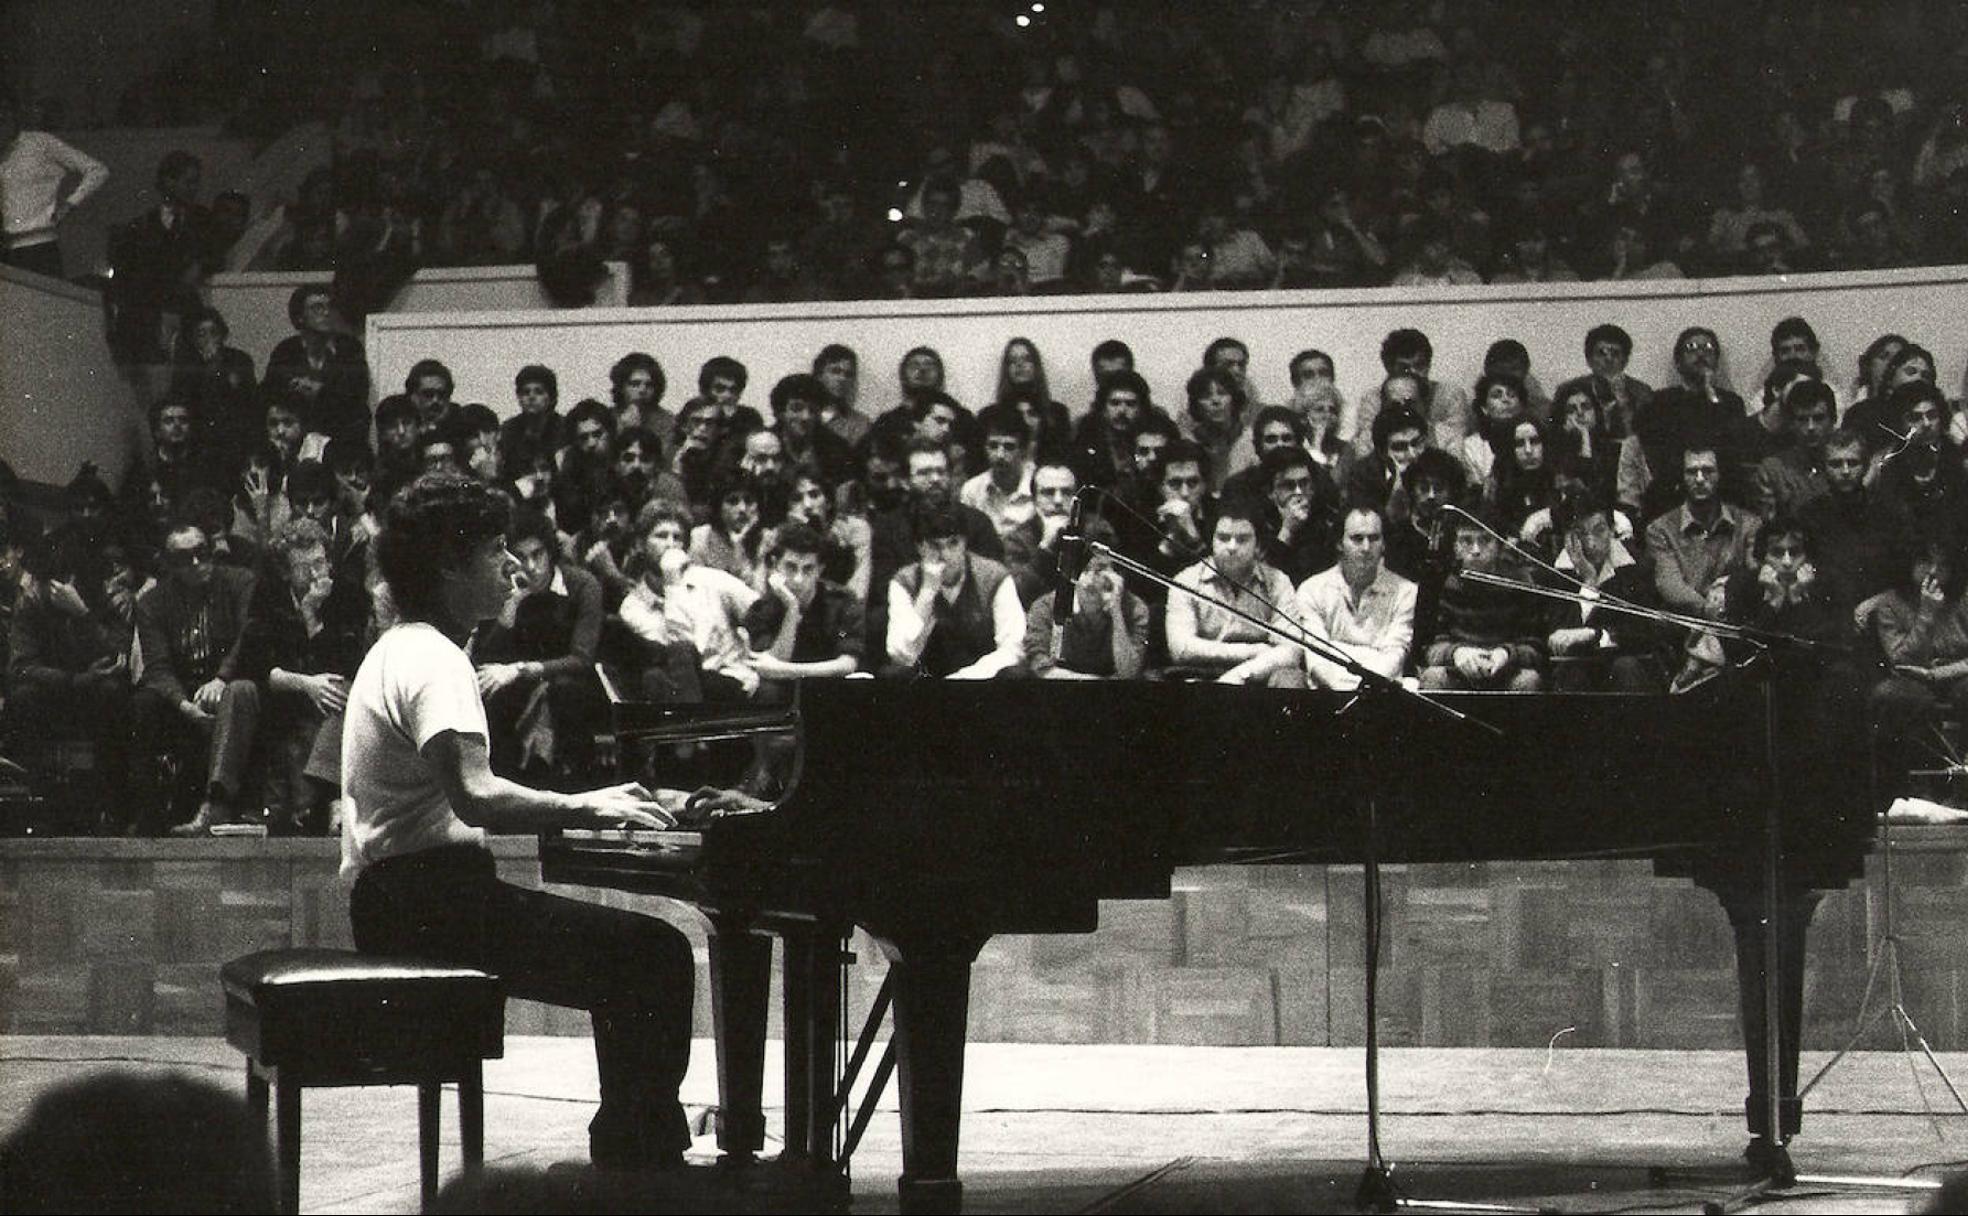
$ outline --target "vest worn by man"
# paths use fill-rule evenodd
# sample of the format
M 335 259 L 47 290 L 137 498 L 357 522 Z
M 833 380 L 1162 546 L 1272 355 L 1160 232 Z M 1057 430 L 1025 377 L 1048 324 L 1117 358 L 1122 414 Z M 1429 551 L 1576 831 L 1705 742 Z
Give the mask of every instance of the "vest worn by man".
M 938 621 L 918 662 L 924 674 L 940 678 L 974 663 L 997 648 L 993 604 L 1000 585 L 1009 577 L 1009 569 L 1000 563 L 971 554 L 966 558 L 968 569 L 954 602 L 938 593 L 931 609 Z M 912 598 L 921 590 L 922 568 L 918 563 L 897 572 L 896 579 Z

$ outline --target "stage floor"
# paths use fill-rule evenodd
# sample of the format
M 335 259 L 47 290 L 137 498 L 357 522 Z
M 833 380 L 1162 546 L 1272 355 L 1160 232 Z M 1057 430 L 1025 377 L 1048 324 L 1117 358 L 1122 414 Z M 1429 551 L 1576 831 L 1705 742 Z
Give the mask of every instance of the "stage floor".
M 1359 1049 L 984 1044 L 969 1048 L 962 1163 L 970 1212 L 1305 1212 L 1348 1208 L 1364 1152 L 1364 1090 Z M 1698 1211 L 1741 1178 L 1743 1063 L 1736 1052 L 1573 1050 L 1553 1050 L 1395 1049 L 1383 1054 L 1384 1146 L 1404 1186 L 1417 1197 L 1545 1204 L 1576 1212 Z M 1939 1178 L 1945 1169 L 1968 1167 L 1968 1114 L 1928 1120 L 1906 1058 L 1888 1052 L 1849 1056 L 1808 1099 L 1804 1134 L 1792 1146 L 1799 1171 Z M 310 1090 L 305 1100 L 301 1201 L 305 1212 L 415 1212 L 418 1206 L 413 1089 Z M 591 1044 L 581 1038 L 508 1036 L 506 1058 L 487 1065 L 487 1162 L 549 1165 L 583 1159 L 596 1085 Z M 101 1068 L 180 1071 L 241 1085 L 240 1057 L 218 1039 L 0 1036 L 0 1133 L 10 1128 L 38 1091 Z M 891 1094 L 854 1160 L 854 1211 L 894 1212 L 899 1130 Z M 1810 1186 L 1761 1211 L 1901 1211 L 1921 1196 L 1836 1194 Z M 684 1098 L 696 1110 L 716 1099 L 712 1043 L 699 1041 Z M 458 1167 L 455 1100 L 445 1097 L 443 1167 L 447 1179 Z M 1693 1167 L 1704 1180 L 1656 1185 L 1651 1167 Z M 1949 1095 L 1923 1063 L 1921 1080 L 1937 1108 L 1947 1109 Z M 1940 1057 L 1951 1075 L 1968 1081 L 1968 1052 Z M 716 1146 L 705 1136 L 692 1155 L 711 1160 Z M 1806 1077 L 1827 1057 L 1806 1053 Z

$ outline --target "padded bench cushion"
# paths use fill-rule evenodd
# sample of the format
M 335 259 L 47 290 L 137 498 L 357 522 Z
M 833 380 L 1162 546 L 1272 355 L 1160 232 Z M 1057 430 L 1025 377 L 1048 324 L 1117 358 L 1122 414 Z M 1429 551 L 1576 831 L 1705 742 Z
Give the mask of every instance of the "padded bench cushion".
M 408 958 L 322 949 L 268 950 L 233 960 L 221 968 L 228 1041 L 264 1064 L 310 1070 L 373 1072 L 415 1069 L 427 1063 L 501 1057 L 503 1051 L 504 989 L 498 977 L 477 969 Z

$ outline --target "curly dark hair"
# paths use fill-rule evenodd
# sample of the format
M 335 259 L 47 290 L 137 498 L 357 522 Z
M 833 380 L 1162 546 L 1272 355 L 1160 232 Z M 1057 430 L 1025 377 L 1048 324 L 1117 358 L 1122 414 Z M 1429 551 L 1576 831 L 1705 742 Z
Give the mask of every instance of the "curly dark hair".
M 376 550 L 378 566 L 403 621 L 437 622 L 442 619 L 441 581 L 446 573 L 460 570 L 484 541 L 505 536 L 512 512 L 512 502 L 504 492 L 474 478 L 451 472 L 433 472 L 419 476 L 394 495 L 386 508 Z

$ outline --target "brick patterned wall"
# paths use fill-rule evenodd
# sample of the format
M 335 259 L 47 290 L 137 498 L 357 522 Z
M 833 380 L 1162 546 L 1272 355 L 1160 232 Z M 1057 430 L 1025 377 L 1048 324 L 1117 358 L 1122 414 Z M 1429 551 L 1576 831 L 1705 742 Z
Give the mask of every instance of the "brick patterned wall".
M 1656 878 L 1647 862 L 1589 861 L 1389 867 L 1383 877 L 1387 937 L 1382 956 L 1381 1040 L 1391 1045 L 1540 1047 L 1561 1032 L 1572 1046 L 1726 1048 L 1738 1043 L 1730 932 L 1713 899 L 1685 880 Z M 1171 899 L 1105 903 L 1096 934 L 995 938 L 979 956 L 973 986 L 971 1035 L 988 1042 L 1352 1045 L 1364 1039 L 1362 873 L 1355 867 L 1278 866 L 1179 870 Z M 292 945 L 348 946 L 347 910 L 333 842 L 312 840 L 127 841 L 120 840 L 0 840 L 0 1034 L 217 1034 L 219 1026 L 218 964 L 254 949 Z M 1894 860 L 1907 1004 L 1938 1050 L 1968 1043 L 1968 832 L 1897 829 Z M 1806 1046 L 1838 1047 L 1850 1032 L 1882 926 L 1877 852 L 1865 882 L 1828 896 L 1814 921 L 1808 965 Z M 699 949 L 698 1033 L 709 1033 L 701 918 L 690 909 L 620 892 L 568 892 L 664 915 L 689 933 Z M 587 1034 L 585 1014 L 514 1000 L 508 1023 L 514 1033 Z M 848 1004 L 858 1016 L 872 1003 L 883 965 L 878 948 L 860 937 Z M 538 884 L 532 839 L 497 840 L 501 874 L 516 883 Z M 1882 1024 L 1872 1045 L 1891 1047 Z

